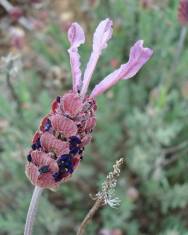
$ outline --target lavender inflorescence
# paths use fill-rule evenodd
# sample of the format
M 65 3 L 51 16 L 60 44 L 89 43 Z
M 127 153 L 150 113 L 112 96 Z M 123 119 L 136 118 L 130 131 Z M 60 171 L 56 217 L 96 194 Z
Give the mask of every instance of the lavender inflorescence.
M 41 187 L 47 187 L 52 188 L 57 186 L 62 181 L 66 180 L 74 171 L 83 157 L 84 147 L 86 145 L 91 141 L 91 133 L 96 123 L 95 117 L 96 105 L 94 99 L 88 98 L 88 97 L 82 101 L 78 94 L 73 92 L 69 92 L 61 97 L 57 97 L 52 104 L 51 112 L 43 119 L 39 128 L 33 138 L 33 142 L 31 146 L 31 149 L 27 157 L 28 162 L 26 166 L 26 172 L 32 183 Z
M 26 173 L 28 177 L 34 185 L 45 188 L 55 188 L 63 181 L 69 178 L 77 167 L 80 161 L 83 157 L 84 148 L 92 139 L 91 133 L 96 124 L 96 120 L 95 116 L 96 110 L 96 97 L 100 95 L 113 86 L 119 81 L 128 79 L 134 76 L 150 58 L 153 52 L 150 48 L 145 48 L 142 40 L 137 41 L 130 50 L 130 54 L 128 62 L 122 65 L 116 70 L 107 76 L 95 86 L 90 95 L 87 94 L 90 81 L 98 60 L 102 52 L 106 47 L 112 35 L 112 21 L 107 18 L 99 23 L 93 37 L 93 45 L 91 54 L 83 76 L 80 67 L 80 57 L 77 49 L 85 42 L 85 35 L 81 26 L 77 23 L 73 23 L 68 30 L 68 39 L 70 43 L 69 52 L 72 77 L 72 90 L 63 96 L 59 96 L 52 102 L 50 114 L 44 117 L 38 130 L 35 134 L 33 138 L 31 149 L 27 158 Z M 107 182 L 110 182 L 109 191 L 115 183 L 109 174 L 109 178 L 104 187 L 107 187 Z M 114 169 L 113 176 L 118 173 L 118 169 Z

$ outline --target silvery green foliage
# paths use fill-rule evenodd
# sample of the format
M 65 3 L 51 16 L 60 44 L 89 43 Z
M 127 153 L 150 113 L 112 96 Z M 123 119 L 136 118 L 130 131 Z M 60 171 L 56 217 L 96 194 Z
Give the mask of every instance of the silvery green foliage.
M 97 124 L 93 142 L 85 153 L 86 157 L 81 164 L 80 169 L 74 176 L 69 184 L 65 184 L 56 194 L 49 192 L 45 194 L 45 206 L 40 206 L 39 222 L 36 226 L 36 234 L 75 234 L 75 230 L 91 206 L 92 202 L 88 195 L 96 192 L 110 170 L 111 172 L 112 163 L 124 155 L 126 159 L 126 165 L 121 174 L 116 192 L 122 202 L 116 211 L 106 205 L 96 216 L 93 223 L 88 227 L 87 234 L 96 234 L 102 228 L 120 228 L 124 234 L 135 235 L 149 235 L 153 234 L 168 235 L 187 235 L 188 231 L 187 222 L 188 189 L 187 184 L 188 173 L 187 169 L 188 97 L 186 90 L 188 51 L 183 52 L 179 61 L 175 74 L 170 74 L 173 59 L 176 52 L 180 29 L 177 19 L 177 0 L 172 0 L 163 8 L 158 7 L 158 3 L 168 1 L 157 1 L 153 9 L 141 9 L 139 1 L 131 0 L 101 1 L 98 7 L 89 9 L 92 21 L 88 20 L 88 28 L 93 31 L 98 21 L 106 16 L 115 20 L 119 27 L 111 41 L 108 48 L 100 59 L 91 87 L 104 76 L 112 71 L 110 60 L 114 57 L 123 62 L 132 43 L 139 38 L 143 38 L 146 44 L 154 47 L 155 55 L 148 65 L 138 74 L 136 79 L 129 83 L 121 82 L 104 96 L 98 98 Z M 33 51 L 38 59 L 34 60 L 31 68 L 23 71 L 24 76 L 18 77 L 12 82 L 23 104 L 23 119 L 19 117 L 15 110 L 15 101 L 10 99 L 6 84 L 5 76 L 1 76 L 0 83 L 0 184 L 1 188 L 0 201 L 0 233 L 13 235 L 22 234 L 25 217 L 32 189 L 24 175 L 24 161 L 28 148 L 30 140 L 43 114 L 49 112 L 48 107 L 51 99 L 55 97 L 57 92 L 61 94 L 71 86 L 70 68 L 66 50 L 69 46 L 65 35 L 60 33 L 59 27 L 54 23 L 48 27 L 47 36 L 53 39 L 53 43 L 48 43 L 48 41 L 32 39 Z M 81 47 L 80 50 L 83 63 L 87 61 L 91 49 Z M 44 228 L 44 217 L 47 213 L 52 220 L 51 227 Z M 139 194 L 137 198 L 129 197 L 129 188 L 134 186 Z M 64 73 L 59 77 L 51 74 L 55 65 Z M 125 37 L 129 44 L 125 45 Z M 166 84 L 171 87 L 166 90 Z M 47 35 L 42 35 L 43 40 Z M 82 6 L 86 0 L 82 0 Z

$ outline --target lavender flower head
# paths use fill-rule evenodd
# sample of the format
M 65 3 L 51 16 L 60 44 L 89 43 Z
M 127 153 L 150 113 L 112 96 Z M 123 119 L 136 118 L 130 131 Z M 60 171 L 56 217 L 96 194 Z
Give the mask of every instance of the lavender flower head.
M 95 86 L 90 95 L 86 94 L 95 68 L 98 60 L 102 52 L 107 46 L 107 44 L 112 35 L 112 21 L 109 19 L 104 19 L 97 27 L 93 37 L 93 46 L 91 54 L 83 76 L 80 69 L 80 57 L 78 51 L 79 46 L 85 42 L 85 37 L 82 27 L 77 23 L 73 23 L 68 30 L 68 39 L 70 43 L 69 53 L 72 76 L 72 90 L 62 96 L 58 96 L 52 103 L 51 110 L 42 120 L 38 129 L 33 138 L 31 149 L 27 157 L 26 174 L 33 184 L 43 188 L 56 188 L 63 182 L 67 180 L 78 166 L 83 156 L 84 147 L 90 143 L 92 137 L 91 134 L 96 124 L 96 97 L 100 95 L 121 80 L 125 80 L 134 76 L 150 58 L 153 52 L 148 48 L 144 48 L 142 40 L 137 41 L 130 50 L 130 54 L 128 62 L 120 66 L 120 68 L 111 73 Z

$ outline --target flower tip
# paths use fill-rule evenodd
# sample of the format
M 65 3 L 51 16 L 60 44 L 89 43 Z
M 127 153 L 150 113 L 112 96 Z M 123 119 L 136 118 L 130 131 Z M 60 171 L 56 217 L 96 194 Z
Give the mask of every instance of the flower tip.
M 108 27 L 112 27 L 113 25 L 113 21 L 109 18 L 104 19 L 106 20 L 101 21 L 101 23 L 104 22 Z
M 144 48 L 144 40 L 138 40 L 135 44 L 135 46 L 141 47 L 139 48 L 144 51 L 148 56 L 151 56 L 153 54 L 153 50 L 150 48 Z
M 151 57 L 153 53 L 153 50 L 149 48 L 146 48 L 142 45 L 144 45 L 144 41 L 142 40 L 138 40 L 133 46 L 130 51 L 130 53 L 129 62 L 121 67 L 124 68 L 125 72 L 123 77 L 122 75 L 122 79 L 125 80 L 130 78 L 136 75 L 136 74 L 143 66 Z
M 153 54 L 153 50 L 150 48 L 145 48 L 145 52 L 148 56 L 150 58 Z
M 93 51 L 98 51 L 99 55 L 103 49 L 107 47 L 107 44 L 109 40 L 112 36 L 112 34 L 113 28 L 112 30 L 113 22 L 108 18 L 104 19 L 106 20 L 101 21 L 97 27 L 94 35 L 93 46 Z
M 79 47 L 81 44 L 85 43 L 85 37 L 84 32 L 82 28 L 78 23 L 74 22 L 75 23 L 72 23 L 68 30 L 68 39 L 71 45 L 71 46 L 75 47 Z
M 139 56 L 143 58 L 143 61 L 145 58 L 146 62 L 148 61 L 153 54 L 153 50 L 150 48 L 144 47 L 144 40 L 138 40 L 135 44 L 131 49 L 131 54 L 133 58 L 135 57 L 139 57 Z

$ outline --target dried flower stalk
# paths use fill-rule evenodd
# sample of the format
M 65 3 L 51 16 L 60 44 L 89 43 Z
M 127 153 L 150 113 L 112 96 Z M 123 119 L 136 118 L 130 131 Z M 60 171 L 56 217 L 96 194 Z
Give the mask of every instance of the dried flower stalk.
M 96 194 L 96 198 L 101 200 L 104 204 L 108 204 L 110 207 L 114 207 L 118 206 L 120 202 L 119 198 L 115 197 L 114 198 L 115 188 L 117 184 L 117 180 L 119 176 L 120 172 L 120 168 L 123 163 L 123 158 L 122 158 L 117 161 L 116 162 L 113 166 L 113 172 L 110 172 L 107 177 L 103 184 L 102 185 L 102 190 Z
M 87 214 L 79 227 L 78 232 L 77 230 L 77 235 L 83 235 L 85 231 L 86 226 L 91 220 L 97 211 L 100 207 L 107 204 L 112 207 L 118 206 L 120 202 L 119 198 L 115 197 L 114 198 L 115 188 L 116 187 L 118 178 L 120 174 L 120 169 L 124 161 L 123 158 L 120 158 L 113 166 L 113 171 L 108 174 L 105 181 L 103 182 L 102 186 L 102 190 L 98 192 L 94 198 L 94 200 L 96 200 L 94 204 Z

